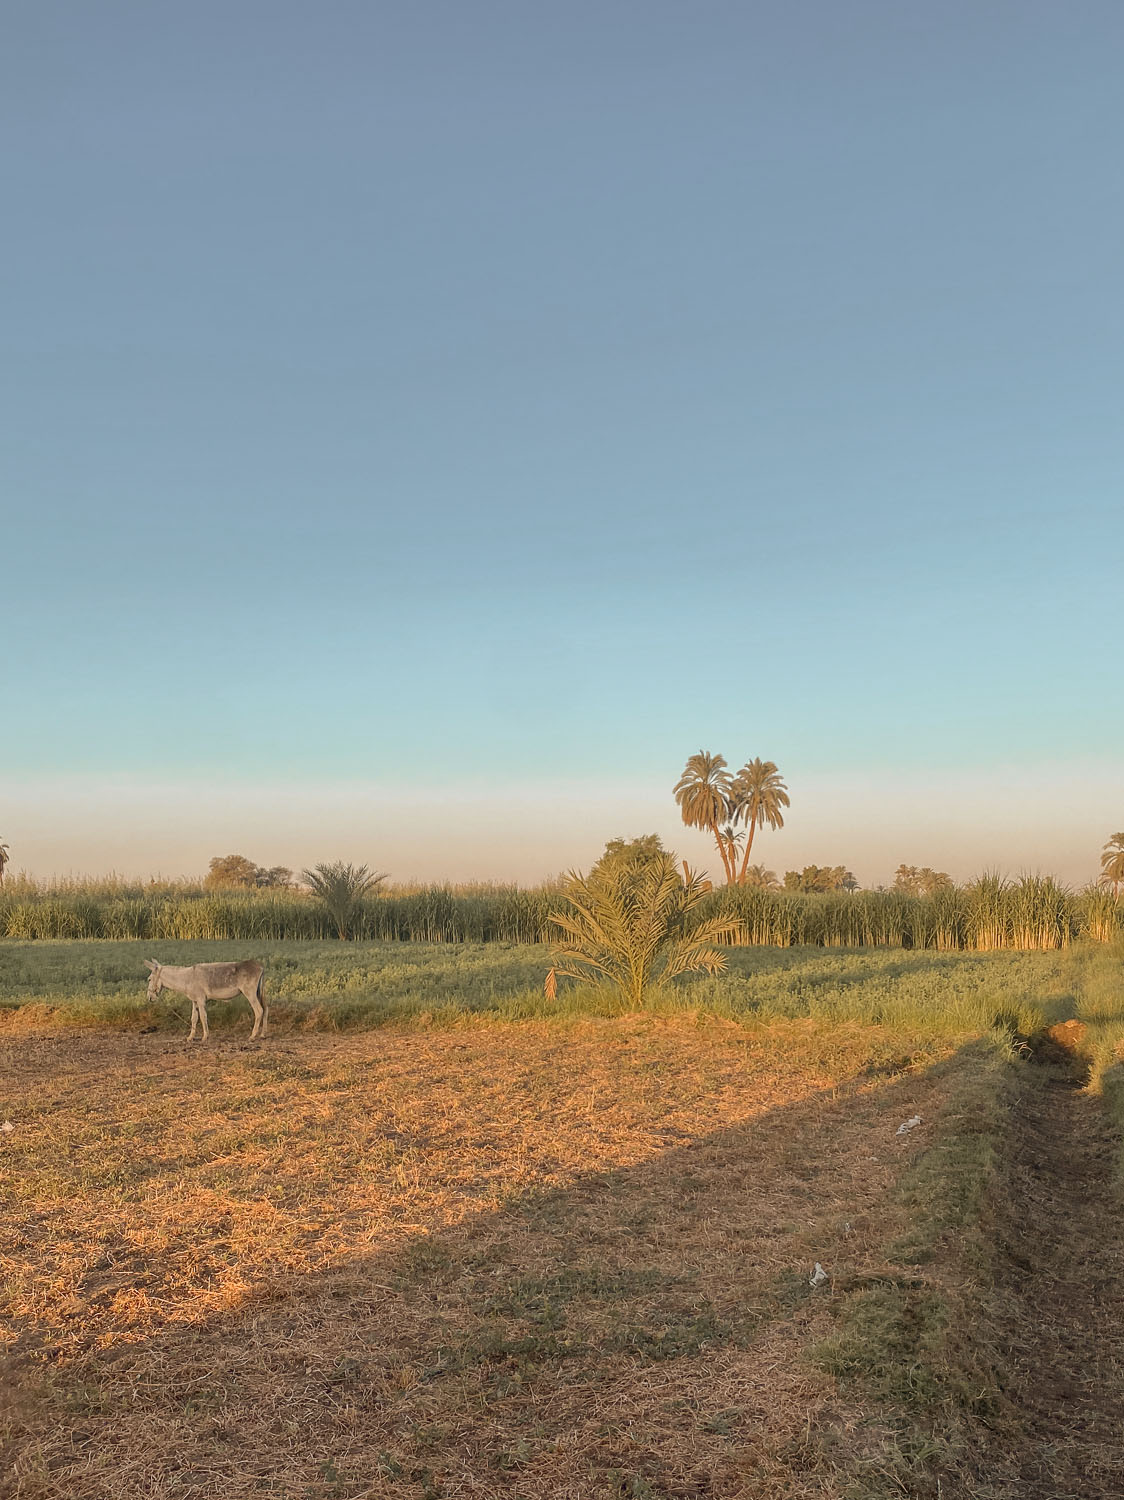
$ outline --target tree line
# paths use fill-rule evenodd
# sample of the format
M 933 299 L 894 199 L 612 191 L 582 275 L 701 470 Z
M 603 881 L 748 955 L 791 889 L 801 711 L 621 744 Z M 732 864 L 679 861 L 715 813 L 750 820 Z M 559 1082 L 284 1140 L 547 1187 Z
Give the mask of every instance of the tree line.
M 782 881 L 763 864 L 749 864 L 755 832 L 766 825 L 775 830 L 784 826 L 783 810 L 791 806 L 787 787 L 775 763 L 756 758 L 731 774 L 724 758 L 702 750 L 689 758 L 673 792 L 685 826 L 701 828 L 713 835 L 728 886 L 803 894 L 829 894 L 836 891 L 855 892 L 860 885 L 847 867 L 806 865 L 802 870 L 787 870 Z M 263 867 L 239 853 L 213 857 L 202 887 L 208 891 L 311 894 L 323 904 L 341 937 L 349 935 L 364 901 L 385 891 L 386 874 L 340 861 L 322 863 L 300 873 L 305 890 L 300 891 L 292 869 L 282 866 Z M 902 863 L 897 869 L 889 891 L 915 897 L 931 897 L 955 888 L 949 873 Z M 1101 851 L 1099 884 L 1111 888 L 1114 904 L 1124 883 L 1124 831 L 1111 834 Z M 9 844 L 0 838 L 0 892 L 11 857 Z M 647 842 L 651 853 L 660 840 L 653 834 Z M 624 844 L 619 840 L 610 842 L 607 851 Z
M 727 884 L 810 893 L 860 889 L 854 874 L 843 866 L 805 866 L 801 871 L 787 870 L 781 883 L 774 871 L 761 864 L 749 865 L 756 830 L 768 826 L 775 831 L 784 827 L 784 811 L 791 807 L 787 786 L 775 762 L 754 757 L 734 774 L 723 756 L 703 750 L 689 757 L 673 791 L 684 825 L 710 833 L 720 858 Z M 949 873 L 903 863 L 898 866 L 890 889 L 914 896 L 930 896 L 955 885 Z M 1124 832 L 1112 833 L 1101 851 L 1099 882 L 1111 886 L 1116 899 L 1124 881 Z

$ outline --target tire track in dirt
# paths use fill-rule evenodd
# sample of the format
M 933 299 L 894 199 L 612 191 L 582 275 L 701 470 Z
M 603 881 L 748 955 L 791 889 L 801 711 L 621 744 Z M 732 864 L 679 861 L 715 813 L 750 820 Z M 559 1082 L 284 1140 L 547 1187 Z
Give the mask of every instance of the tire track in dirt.
M 1002 1265 L 999 1289 L 1009 1313 L 1005 1353 L 1009 1376 L 1008 1394 L 1023 1434 L 1017 1451 L 992 1452 L 991 1485 L 976 1493 L 1030 1500 L 1118 1500 L 1124 1495 L 1124 1223 L 1115 1169 L 1119 1142 L 1099 1099 L 1083 1091 L 1084 1076 L 1075 1059 L 1056 1053 L 1021 1092 L 1011 1135 L 1008 1200 L 998 1226 Z

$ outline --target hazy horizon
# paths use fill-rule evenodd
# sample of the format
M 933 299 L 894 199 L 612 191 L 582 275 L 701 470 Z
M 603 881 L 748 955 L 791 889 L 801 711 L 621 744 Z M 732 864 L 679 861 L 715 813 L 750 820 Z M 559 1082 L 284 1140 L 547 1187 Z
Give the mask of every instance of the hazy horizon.
M 533 884 L 572 867 L 587 868 L 609 839 L 654 832 L 696 866 L 721 879 L 720 864 L 708 836 L 683 827 L 668 785 L 556 783 L 550 786 L 514 785 L 500 802 L 485 785 L 454 787 L 437 796 L 357 781 L 315 790 L 301 784 L 101 781 L 21 779 L 22 800 L 37 811 L 7 835 L 12 851 L 11 875 L 25 870 L 39 878 L 115 873 L 132 878 L 204 876 L 211 857 L 238 852 L 265 866 L 284 865 L 297 871 L 320 861 L 343 859 L 388 871 L 393 882 L 494 880 Z M 930 865 L 963 882 L 987 869 L 1008 873 L 1051 873 L 1077 887 L 1098 877 L 1100 851 L 1110 832 L 1100 812 L 1117 785 L 1114 765 L 1090 761 L 1081 767 L 1052 767 L 1049 774 L 1011 767 L 969 778 L 801 773 L 783 829 L 758 831 L 752 858 L 781 874 L 808 864 L 847 864 L 864 887 L 891 883 L 898 864 Z M 1056 788 L 1052 803 L 1043 811 L 1045 787 Z M 1069 771 L 1064 797 L 1055 794 L 1063 773 Z

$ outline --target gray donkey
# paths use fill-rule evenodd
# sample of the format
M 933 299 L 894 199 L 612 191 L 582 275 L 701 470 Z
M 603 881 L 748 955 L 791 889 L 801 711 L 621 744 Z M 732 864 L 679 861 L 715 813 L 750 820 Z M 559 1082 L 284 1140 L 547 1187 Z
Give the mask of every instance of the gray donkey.
M 151 973 L 147 992 L 149 1000 L 153 1000 L 166 988 L 189 997 L 192 1004 L 192 1016 L 189 1040 L 195 1040 L 198 1021 L 202 1022 L 202 1040 L 206 1041 L 209 1035 L 206 1002 L 211 999 L 229 1000 L 242 993 L 248 1001 L 255 1016 L 251 1039 L 265 1036 L 268 1019 L 268 1004 L 264 995 L 264 970 L 262 965 L 254 961 L 201 964 L 183 967 L 165 966 L 154 960 L 144 960 Z

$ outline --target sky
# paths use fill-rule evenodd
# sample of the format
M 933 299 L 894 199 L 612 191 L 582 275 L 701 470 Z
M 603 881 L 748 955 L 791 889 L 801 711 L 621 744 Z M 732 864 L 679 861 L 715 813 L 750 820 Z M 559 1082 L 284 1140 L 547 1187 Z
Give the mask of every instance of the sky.
M 511 3 L 217 0 L 7 0 L 0 72 L 0 172 L 3 182 L 0 401 L 0 830 L 17 871 L 201 874 L 210 856 L 238 851 L 266 865 L 354 858 L 403 879 L 535 879 L 592 861 L 607 839 L 653 831 L 705 866 L 706 838 L 682 827 L 670 791 L 690 753 L 775 760 L 791 789 L 791 816 L 755 846 L 770 868 L 841 862 L 875 885 L 903 861 L 952 872 L 1050 870 L 1081 884 L 1124 817 L 1119 564 L 1124 536 L 1122 116 L 1123 10 L 1116 0 L 947 0 L 939 6 L 886 0 Z

